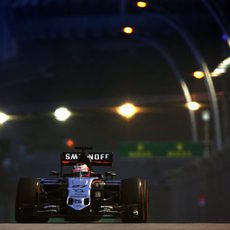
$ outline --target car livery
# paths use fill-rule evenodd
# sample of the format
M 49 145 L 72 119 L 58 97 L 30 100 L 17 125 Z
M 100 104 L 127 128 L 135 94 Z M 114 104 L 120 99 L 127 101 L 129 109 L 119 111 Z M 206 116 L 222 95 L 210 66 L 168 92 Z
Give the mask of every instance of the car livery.
M 115 218 L 119 218 L 124 222 L 135 222 L 139 223 L 146 222 L 148 217 L 148 186 L 147 181 L 139 178 L 131 178 L 120 180 L 114 180 L 116 174 L 113 170 L 113 153 L 109 152 L 88 152 L 92 148 L 86 147 L 77 147 L 78 152 L 65 152 L 61 153 L 60 162 L 60 173 L 56 171 L 51 171 L 50 174 L 54 178 L 21 178 L 18 183 L 16 196 L 15 211 L 15 218 L 17 222 L 24 223 L 42 223 L 47 222 L 51 218 L 63 218 L 67 221 L 82 222 L 98 221 L 102 218 L 108 217 Z M 85 163 L 90 169 L 90 177 L 78 176 L 74 176 L 70 169 L 77 163 Z M 97 173 L 93 170 L 98 167 L 109 166 L 110 170 L 103 173 Z
M 68 186 L 67 205 L 69 206 L 75 210 L 81 210 L 85 208 L 91 204 L 91 187 L 93 180 L 98 179 L 96 178 L 81 178 L 80 180 L 76 180 L 76 178 L 68 178 Z

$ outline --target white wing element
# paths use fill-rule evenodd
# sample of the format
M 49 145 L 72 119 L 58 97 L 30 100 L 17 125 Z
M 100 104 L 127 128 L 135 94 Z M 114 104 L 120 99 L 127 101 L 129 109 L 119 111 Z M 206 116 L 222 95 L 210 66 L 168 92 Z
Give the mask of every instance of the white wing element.
M 81 178 L 77 178 L 71 177 L 72 178 L 68 178 L 68 188 L 67 205 L 74 209 L 79 211 L 83 209 L 91 204 L 91 197 L 90 199 L 92 181 L 97 178 L 84 178 L 86 177 Z

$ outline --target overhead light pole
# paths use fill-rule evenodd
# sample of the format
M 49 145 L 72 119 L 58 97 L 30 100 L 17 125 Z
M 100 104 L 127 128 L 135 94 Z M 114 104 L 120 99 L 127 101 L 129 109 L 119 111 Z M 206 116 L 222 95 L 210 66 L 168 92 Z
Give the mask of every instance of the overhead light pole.
M 222 33 L 221 39 L 225 42 L 227 43 L 226 52 L 222 55 L 224 56 L 228 56 L 229 59 L 230 41 L 230 32 L 229 27 L 227 23 L 224 23 L 224 19 L 228 20 L 227 18 L 223 18 L 224 14 L 222 14 L 221 9 L 218 4 L 219 4 L 219 1 L 212 1 L 210 4 L 210 0 L 203 0 L 201 1 L 207 9 Z M 222 81 L 222 88 L 224 92 L 223 105 L 223 126 L 222 124 L 223 130 L 223 136 L 224 144 L 228 145 L 229 135 L 230 137 L 229 128 L 229 110 L 228 108 L 229 100 L 228 96 L 229 92 L 228 88 L 226 87 L 227 83 L 226 78 L 224 78 L 220 81 Z M 217 77 L 225 73 L 225 65 L 223 62 L 210 74 L 214 77 Z
M 202 0 L 202 2 L 214 19 L 220 29 L 222 33 L 222 36 L 227 43 L 228 45 L 229 50 L 230 48 L 230 39 L 229 32 L 217 14 L 214 9 L 210 4 L 208 0 Z
M 207 157 L 209 157 L 210 153 L 210 139 L 209 128 L 210 118 L 210 114 L 209 110 L 204 110 L 203 112 L 202 110 L 202 115 L 201 117 L 204 122 L 204 139 L 205 151 L 204 155 Z
M 157 42 L 152 39 L 147 39 L 143 37 L 137 36 L 135 33 L 133 37 L 132 35 L 132 38 L 140 42 L 142 42 L 146 44 L 159 52 L 168 64 L 175 76 L 180 85 L 184 95 L 186 103 L 188 103 L 192 102 L 192 99 L 190 91 L 188 86 L 177 66 L 173 59 L 163 46 L 158 42 Z M 196 142 L 198 141 L 198 137 L 196 119 L 195 114 L 193 110 L 188 110 L 190 119 L 191 127 L 191 133 L 192 139 L 195 143 Z
M 223 147 L 222 144 L 222 137 L 220 121 L 220 117 L 218 103 L 217 97 L 214 85 L 211 76 L 209 69 L 205 61 L 196 45 L 193 40 L 183 26 L 175 20 L 172 16 L 167 13 L 167 15 L 164 14 L 167 12 L 163 11 L 165 12 L 155 13 L 156 14 L 147 13 L 146 16 L 152 18 L 157 18 L 161 20 L 171 27 L 172 29 L 176 30 L 181 37 L 183 39 L 190 49 L 190 50 L 198 64 L 200 68 L 205 75 L 204 81 L 208 92 L 209 97 L 213 115 L 214 122 L 215 138 L 215 143 L 217 151 L 221 151 Z

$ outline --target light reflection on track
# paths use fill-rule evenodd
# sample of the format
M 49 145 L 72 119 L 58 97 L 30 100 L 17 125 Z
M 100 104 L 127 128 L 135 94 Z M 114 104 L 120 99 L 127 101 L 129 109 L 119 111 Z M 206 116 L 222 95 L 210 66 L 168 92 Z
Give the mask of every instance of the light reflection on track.
M 159 224 L 150 224 L 152 223 L 144 224 L 122 224 L 118 223 L 110 224 L 95 223 L 91 224 L 79 224 L 59 223 L 55 224 L 51 223 L 45 224 L 18 224 L 14 223 L 16 224 L 0 224 L 0 230 L 55 230 L 229 230 L 230 228 L 230 224 Z

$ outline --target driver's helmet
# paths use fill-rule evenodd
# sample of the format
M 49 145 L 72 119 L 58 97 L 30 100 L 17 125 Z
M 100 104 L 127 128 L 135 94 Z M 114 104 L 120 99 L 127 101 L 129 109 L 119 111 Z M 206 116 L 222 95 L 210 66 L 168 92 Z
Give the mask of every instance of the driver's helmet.
M 77 163 L 76 166 L 75 164 L 72 170 L 72 172 L 74 175 L 75 176 L 89 177 L 90 175 L 90 171 L 89 167 L 85 164 L 81 163 Z

